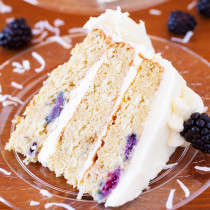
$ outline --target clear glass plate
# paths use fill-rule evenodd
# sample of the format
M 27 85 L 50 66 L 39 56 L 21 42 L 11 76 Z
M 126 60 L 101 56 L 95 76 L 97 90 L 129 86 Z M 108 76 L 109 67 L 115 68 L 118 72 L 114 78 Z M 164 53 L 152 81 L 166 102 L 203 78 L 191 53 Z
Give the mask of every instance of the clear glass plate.
M 27 0 L 28 3 L 56 11 L 59 11 L 65 13 L 87 15 L 95 15 L 100 13 L 106 10 L 107 9 L 116 9 L 120 5 L 121 9 L 129 12 L 147 8 L 167 1 L 169 0 L 36 0 L 35 4 L 33 0 Z
M 30 99 L 38 92 L 41 87 L 43 82 L 47 77 L 47 73 L 59 65 L 67 61 L 70 56 L 70 49 L 65 48 L 57 42 L 47 41 L 36 46 L 21 53 L 0 65 L 0 83 L 2 87 L 1 97 L 7 95 L 7 103 L 14 102 L 16 105 L 1 106 L 4 104 L 0 102 L 0 201 L 2 201 L 7 205 L 15 208 L 24 209 L 30 208 L 30 201 L 36 201 L 41 203 L 33 208 L 43 209 L 46 203 L 58 203 L 67 204 L 77 209 L 104 209 L 103 204 L 98 204 L 88 195 L 84 195 L 81 201 L 76 200 L 77 194 L 77 190 L 66 184 L 66 180 L 62 177 L 56 178 L 54 173 L 43 167 L 39 163 L 26 165 L 23 162 L 23 156 L 14 152 L 5 151 L 4 147 L 9 138 L 13 128 L 11 121 L 17 115 L 21 115 Z M 210 167 L 210 155 L 206 155 L 198 152 L 190 146 L 186 148 L 177 148 L 176 152 L 172 155 L 168 164 L 178 163 L 173 167 L 162 171 L 155 179 L 150 182 L 150 186 L 135 200 L 126 204 L 118 209 L 165 209 L 169 194 L 171 189 L 175 189 L 173 201 L 173 207 L 177 208 L 185 204 L 197 196 L 210 186 L 210 172 L 207 172 L 195 169 L 195 166 Z M 205 106 L 210 107 L 210 67 L 209 63 L 196 54 L 184 47 L 170 42 L 166 40 L 151 36 L 153 44 L 157 52 L 161 52 L 164 58 L 171 60 L 173 64 L 179 71 L 187 81 L 189 86 L 193 88 L 204 100 Z M 71 42 L 73 47 L 76 43 L 81 42 L 84 38 L 84 34 L 75 34 L 66 36 Z M 28 63 L 24 60 L 30 61 L 30 70 L 27 70 L 23 73 L 17 73 L 15 69 L 14 65 L 19 66 L 19 72 L 23 63 Z M 42 64 L 34 56 L 34 52 L 41 56 L 45 62 L 45 66 L 44 70 L 40 72 L 35 72 Z M 177 181 L 178 179 L 190 190 L 190 196 L 186 198 L 184 192 Z M 52 194 L 52 197 L 45 196 L 40 193 L 41 188 Z M 23 85 L 22 90 L 18 85 L 13 82 Z M 1 170 L 4 169 L 12 174 L 8 174 Z M 22 101 L 18 101 L 10 96 L 20 99 Z M 16 64 L 13 62 L 19 62 L 20 65 Z

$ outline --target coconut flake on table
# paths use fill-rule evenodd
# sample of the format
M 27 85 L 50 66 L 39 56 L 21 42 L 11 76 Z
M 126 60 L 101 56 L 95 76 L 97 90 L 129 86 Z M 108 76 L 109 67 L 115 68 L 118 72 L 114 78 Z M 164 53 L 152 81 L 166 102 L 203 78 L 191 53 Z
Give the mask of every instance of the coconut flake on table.
M 0 202 L 1 202 L 13 209 L 14 209 L 12 205 L 7 201 L 3 198 L 1 196 L 0 198 Z
M 14 81 L 12 81 L 11 83 L 11 87 L 12 86 L 18 89 L 22 89 L 23 87 L 23 85 L 19 84 Z
M 66 23 L 64 21 L 60 19 L 56 19 L 55 21 L 54 19 L 54 26 L 57 27 L 64 25 Z
M 162 169 L 164 170 L 169 169 L 177 165 L 179 163 L 171 163 L 173 164 L 168 164 Z
M 2 102 L 3 107 L 5 107 L 9 105 L 13 105 L 17 106 L 18 102 L 20 104 L 23 104 L 23 102 L 19 99 L 15 97 L 13 97 L 10 95 L 4 95 L 0 94 L 0 102 Z
M 46 203 L 45 206 L 46 209 L 50 207 L 55 205 L 56 206 L 62 207 L 68 210 L 75 210 L 75 209 L 68 205 L 63 203 Z
M 13 17 L 8 17 L 10 18 L 6 18 L 5 22 L 8 24 L 12 22 L 12 20 L 13 22 L 15 18 Z
M 46 190 L 42 189 L 41 191 L 40 189 L 40 193 L 44 196 L 46 196 L 50 198 L 53 196 Z
M 177 180 L 177 181 L 184 192 L 185 193 L 185 197 L 189 197 L 190 193 L 189 189 L 178 179 Z
M 168 199 L 166 203 L 166 208 L 168 209 L 172 209 L 173 207 L 173 199 L 175 191 L 175 189 L 171 189 L 170 194 L 169 193 Z
M 81 27 L 74 27 L 76 28 L 72 28 L 67 31 L 70 33 L 83 33 L 87 34 L 88 33 L 87 29 L 85 29 Z
M 60 35 L 60 31 L 58 27 L 54 26 L 53 26 L 49 23 L 50 22 L 46 20 L 42 20 L 40 21 L 36 23 L 35 23 L 34 27 L 36 28 L 32 29 L 32 30 L 33 35 L 38 35 L 40 34 L 46 29 L 51 32 L 55 34 L 56 35 Z M 57 21 L 55 19 L 54 23 L 55 25 L 55 23 L 58 24 L 58 18 Z M 60 25 L 62 20 L 60 19 L 59 19 L 59 23 Z M 64 22 L 63 23 L 64 25 Z
M 33 30 L 32 28 L 32 32 L 34 36 L 38 36 L 39 34 L 39 37 L 32 40 L 32 43 L 37 43 L 41 42 L 48 36 L 48 32 L 50 32 L 54 34 L 52 39 L 56 39 L 54 37 L 60 37 L 60 31 L 59 27 L 65 24 L 65 22 L 61 19 L 55 19 L 53 25 L 54 23 L 54 26 L 49 23 L 50 22 L 46 20 L 42 20 L 36 23 L 35 24 Z M 60 38 L 56 38 L 58 39 Z
M 0 13 L 8 13 L 12 12 L 12 7 L 3 3 L 2 0 L 0 0 Z
M 197 166 L 193 167 L 198 170 L 209 172 L 210 172 L 210 167 L 206 167 Z
M 162 11 L 161 11 L 157 9 L 150 9 L 149 12 L 150 15 L 154 15 L 158 16 L 162 14 Z
M 20 73 L 21 74 L 25 72 L 26 71 L 30 70 L 30 62 L 28 60 L 24 60 L 23 59 L 22 64 L 19 62 L 12 62 L 12 66 L 16 68 L 13 69 L 13 72 Z
M 171 40 L 177 42 L 183 43 L 184 44 L 189 42 L 194 33 L 192 32 L 194 31 L 188 31 L 184 37 L 183 39 L 175 37 L 171 37 Z
M 67 41 L 66 39 L 59 36 L 52 36 L 50 37 L 46 40 L 54 41 L 61 45 L 62 46 L 67 49 L 70 49 L 72 47 L 71 42 L 71 40 Z
M 31 200 L 30 202 L 30 206 L 36 206 L 40 204 L 40 202 L 35 201 Z
M 32 56 L 42 65 L 40 67 L 35 69 L 36 72 L 38 73 L 44 70 L 46 63 L 45 65 L 45 60 L 41 57 L 43 56 L 41 56 L 36 52 L 32 52 Z
M 190 4 L 188 4 L 187 8 L 188 10 L 192 10 L 196 5 L 197 4 L 197 0 L 193 0 Z
M 24 0 L 24 1 L 34 5 L 38 5 L 38 4 L 37 0 Z
M 42 41 L 48 36 L 48 32 L 47 31 L 43 31 L 39 37 L 35 39 L 32 39 L 32 43 L 38 43 Z
M 1 172 L 8 176 L 11 175 L 11 172 L 9 172 L 2 168 L 0 168 L 0 172 Z

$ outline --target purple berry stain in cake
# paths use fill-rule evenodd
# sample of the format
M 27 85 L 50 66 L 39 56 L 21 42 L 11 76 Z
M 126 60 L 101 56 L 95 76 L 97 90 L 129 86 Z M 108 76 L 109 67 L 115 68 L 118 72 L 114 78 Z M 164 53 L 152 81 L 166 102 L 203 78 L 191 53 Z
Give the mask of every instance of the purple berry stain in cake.
M 57 97 L 55 103 L 52 108 L 50 113 L 46 118 L 46 120 L 47 124 L 48 124 L 53 121 L 53 120 L 59 116 L 63 108 L 64 102 L 65 104 L 65 100 L 64 93 L 62 92 L 60 92 Z
M 121 170 L 120 168 L 117 169 L 112 172 L 109 172 L 108 175 L 108 179 L 104 182 L 101 184 L 100 188 L 100 192 L 99 194 L 101 199 L 105 198 L 117 185 L 119 181 Z
M 134 147 L 137 143 L 137 135 L 133 133 L 127 137 L 127 142 L 124 154 L 125 160 L 128 160 L 130 156 L 130 154 L 132 151 Z
M 33 154 L 37 149 L 37 143 L 35 141 L 30 148 L 30 153 Z

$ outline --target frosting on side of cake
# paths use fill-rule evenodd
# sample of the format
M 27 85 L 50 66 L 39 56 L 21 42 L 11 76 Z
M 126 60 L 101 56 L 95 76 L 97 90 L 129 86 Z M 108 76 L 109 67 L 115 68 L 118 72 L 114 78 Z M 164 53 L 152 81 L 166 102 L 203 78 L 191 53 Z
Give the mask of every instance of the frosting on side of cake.
M 137 45 L 141 45 L 141 49 L 145 51 L 149 51 L 150 53 L 154 54 L 154 49 L 153 47 L 150 39 L 146 32 L 145 25 L 143 21 L 142 21 L 138 24 L 130 18 L 129 17 L 129 13 L 122 13 L 120 7 L 118 7 L 117 10 L 113 10 L 107 9 L 105 13 L 95 18 L 91 17 L 89 21 L 85 24 L 83 28 L 88 30 L 89 32 L 93 30 L 94 29 L 99 29 L 103 30 L 106 34 L 107 35 L 112 37 L 113 41 L 118 42 L 123 42 L 128 43 L 132 46 Z
M 153 60 L 163 67 L 164 67 L 164 75 L 156 95 L 153 101 L 151 109 L 139 142 L 137 145 L 129 166 L 125 173 L 123 173 L 117 186 L 108 197 L 105 204 L 106 207 L 111 206 L 119 206 L 137 197 L 148 185 L 150 180 L 156 177 L 159 172 L 163 169 L 172 153 L 175 151 L 176 147 L 184 143 L 183 139 L 179 133 L 180 126 L 180 122 L 183 123 L 183 119 L 194 111 L 200 112 L 204 112 L 204 106 L 202 101 L 199 96 L 187 87 L 185 81 L 168 60 L 162 59 L 160 55 L 158 54 L 154 56 Z
M 88 90 L 90 85 L 101 66 L 109 51 L 108 49 L 102 56 L 97 63 L 95 63 L 86 76 L 80 83 L 78 87 L 71 91 L 70 95 L 70 99 L 68 103 L 65 104 L 62 111 L 60 116 L 55 120 L 54 125 L 56 125 L 51 128 L 52 132 L 51 132 L 48 137 L 43 144 L 43 146 L 38 156 L 38 160 L 46 167 L 49 158 L 55 151 L 57 147 L 57 144 L 62 133 L 64 128 L 66 127 L 66 125 L 73 115 L 77 107 L 81 102 L 82 99 L 85 95 Z

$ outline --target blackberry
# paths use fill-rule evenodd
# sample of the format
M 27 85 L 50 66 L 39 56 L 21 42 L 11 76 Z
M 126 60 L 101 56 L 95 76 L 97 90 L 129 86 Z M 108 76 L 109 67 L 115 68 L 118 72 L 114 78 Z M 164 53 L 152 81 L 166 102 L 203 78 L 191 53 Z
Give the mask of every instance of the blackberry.
M 199 150 L 204 153 L 209 153 L 210 155 L 210 118 L 207 114 L 203 113 L 202 114 L 198 113 L 193 113 L 188 120 L 184 122 L 184 130 L 180 133 L 186 140 L 186 141 L 191 143 L 194 148 Z
M 210 17 L 210 0 L 200 0 L 197 5 L 197 9 L 198 13 L 205 17 Z
M 169 16 L 168 23 L 168 30 L 171 32 L 181 35 L 185 34 L 189 31 L 195 30 L 194 29 L 197 23 L 194 17 L 188 13 L 176 10 L 172 12 L 171 12 Z
M 19 18 L 15 19 L 10 23 L 1 31 L 0 36 L 0 46 L 3 46 L 4 48 L 11 49 L 18 49 L 22 47 L 28 43 L 32 38 L 32 33 L 31 29 L 26 22 L 26 20 L 22 18 Z

